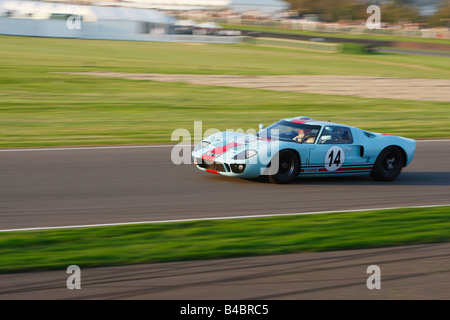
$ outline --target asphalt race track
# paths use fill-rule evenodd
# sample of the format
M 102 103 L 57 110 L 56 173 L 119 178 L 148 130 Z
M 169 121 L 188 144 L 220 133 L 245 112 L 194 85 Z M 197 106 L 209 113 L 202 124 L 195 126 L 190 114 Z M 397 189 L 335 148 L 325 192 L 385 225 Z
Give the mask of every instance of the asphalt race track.
M 116 267 L 81 269 L 81 290 L 69 290 L 66 286 L 68 275 L 65 270 L 46 272 L 0 275 L 0 300 L 15 299 L 140 299 L 163 300 L 241 300 L 280 299 L 284 300 L 317 299 L 361 299 L 370 300 L 393 299 L 449 299 L 450 257 L 450 243 L 359 250 L 308 253 L 200 261 L 176 262 Z M 378 265 L 381 271 L 381 288 L 369 290 L 366 283 L 371 274 L 366 271 L 370 265 Z
M 225 177 L 200 171 L 192 165 L 174 165 L 171 161 L 171 147 L 108 149 L 98 149 L 0 152 L 0 230 L 20 228 L 65 226 L 128 222 L 165 220 L 267 214 L 278 214 L 368 208 L 448 204 L 450 200 L 450 141 L 436 142 L 419 142 L 414 160 L 394 182 L 374 182 L 369 176 L 340 178 L 300 179 L 294 184 L 282 185 Z
M 229 178 L 201 172 L 192 165 L 174 165 L 170 159 L 171 147 L 116 148 L 10 151 L 0 150 L 0 229 L 69 226 L 113 223 L 272 214 L 279 214 L 337 210 L 450 204 L 450 141 L 420 141 L 412 164 L 393 182 L 375 182 L 368 177 L 301 179 L 290 185 L 278 185 L 255 181 Z M 62 294 L 53 287 L 54 272 L 33 273 L 22 275 L 0 275 L 0 299 L 16 298 L 101 298 L 188 299 L 210 297 L 218 299 L 309 298 L 450 298 L 449 281 L 449 246 L 445 244 L 430 245 L 343 252 L 289 255 L 281 257 L 259 257 L 200 262 L 196 266 L 194 262 L 93 269 L 91 275 L 93 283 L 101 284 L 95 291 L 83 290 L 77 294 Z M 367 289 L 364 282 L 358 287 L 361 279 L 366 279 L 365 268 L 357 278 L 354 267 L 364 268 L 385 261 L 397 287 L 389 291 L 373 292 Z M 205 275 L 204 282 L 219 283 L 224 276 L 224 269 L 227 277 L 241 279 L 218 296 L 207 295 L 208 290 L 199 285 L 200 274 Z M 297 280 L 306 280 L 310 295 L 302 295 L 298 289 L 285 290 L 279 288 L 280 273 L 282 281 L 290 283 L 289 273 Z M 157 274 L 170 274 L 175 272 L 184 289 L 171 294 L 171 282 Z M 142 286 L 133 286 L 133 281 L 154 278 L 159 289 L 154 291 Z M 249 284 L 255 276 L 255 268 L 259 268 L 264 276 L 264 290 Z M 293 272 L 311 265 L 313 274 Z M 424 290 L 414 292 L 406 283 L 415 285 Z M 57 277 L 67 277 L 64 269 Z M 359 295 L 358 290 L 364 290 L 366 296 Z

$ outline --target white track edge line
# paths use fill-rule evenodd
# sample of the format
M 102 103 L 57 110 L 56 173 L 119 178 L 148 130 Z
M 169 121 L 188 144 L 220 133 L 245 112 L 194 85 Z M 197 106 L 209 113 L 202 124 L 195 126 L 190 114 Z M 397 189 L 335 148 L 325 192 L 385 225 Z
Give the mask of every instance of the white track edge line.
M 191 147 L 194 145 L 181 145 L 177 144 L 175 145 L 153 145 L 119 146 L 109 146 L 87 147 L 66 147 L 44 148 L 28 148 L 6 149 L 0 149 L 0 152 L 16 152 L 37 151 L 57 151 L 80 150 L 90 150 L 113 149 L 127 149 L 150 148 L 168 148 L 177 146 L 180 147 Z
M 87 147 L 66 147 L 44 148 L 24 148 L 0 149 L 0 152 L 10 152 L 43 151 L 59 151 L 80 150 L 90 150 L 113 149 L 128 149 L 151 148 L 169 148 L 177 146 L 178 147 L 191 147 L 195 144 L 183 144 L 185 145 L 177 144 L 170 145 L 144 145 L 122 146 L 109 146 Z M 450 139 L 434 139 L 430 140 L 415 140 L 419 143 L 426 142 L 450 142 Z
M 147 224 L 169 223 L 182 222 L 205 221 L 216 220 L 220 220 L 241 219 L 274 217 L 293 216 L 336 213 L 358 212 L 375 211 L 387 210 L 406 209 L 413 209 L 428 208 L 450 206 L 450 204 L 440 204 L 438 205 L 408 206 L 404 207 L 371 208 L 342 210 L 324 211 L 310 212 L 294 213 L 274 214 L 252 215 L 221 217 L 200 218 L 182 219 L 152 221 L 123 222 L 121 223 L 109 223 L 99 224 L 81 225 L 67 226 L 45 227 L 19 228 L 15 229 L 6 229 L 0 230 L 0 232 L 34 231 L 62 229 L 73 229 L 97 227 L 120 226 Z

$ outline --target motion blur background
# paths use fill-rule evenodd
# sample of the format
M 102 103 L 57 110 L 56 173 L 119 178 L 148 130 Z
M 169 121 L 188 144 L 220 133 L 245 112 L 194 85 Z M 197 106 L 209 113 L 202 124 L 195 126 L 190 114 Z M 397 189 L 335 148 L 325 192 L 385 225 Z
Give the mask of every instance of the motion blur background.
M 171 141 L 171 132 L 180 127 L 192 130 L 194 120 L 204 120 L 204 128 L 255 128 L 257 121 L 271 123 L 280 118 L 303 114 L 312 117 L 331 119 L 376 131 L 418 137 L 448 137 L 448 109 L 438 102 L 448 102 L 450 35 L 449 31 L 450 3 L 445 0 L 341 1 L 217 0 L 137 0 L 110 2 L 76 1 L 24 1 L 0 0 L 0 19 L 2 80 L 0 146 L 5 147 L 159 143 Z M 252 85 L 252 81 L 226 78 L 209 86 L 211 79 L 205 77 L 197 80 L 175 77 L 170 79 L 142 78 L 146 82 L 125 80 L 127 72 L 144 74 L 256 76 L 294 75 L 305 77 L 292 79 L 287 87 L 284 79 L 269 78 Z M 373 4 L 379 5 L 381 10 L 381 29 L 369 29 L 366 24 L 371 15 L 366 9 Z M 233 87 L 249 87 L 253 89 L 270 89 L 261 91 L 233 89 Z M 360 100 L 354 97 L 379 99 Z M 382 100 L 395 98 L 396 102 Z M 321 94 L 316 96 L 298 93 Z M 403 117 L 407 108 L 408 118 Z M 324 76 L 346 76 L 336 78 Z
M 110 287 L 112 297 L 170 298 L 202 298 L 227 291 L 230 298 L 298 298 L 313 292 L 315 298 L 347 296 L 367 296 L 365 266 L 387 260 L 393 269 L 381 269 L 392 281 L 378 297 L 449 298 L 448 246 L 431 247 L 431 243 L 450 241 L 449 221 L 450 55 L 450 0 L 289 0 L 206 0 L 28 1 L 0 0 L 0 273 L 0 293 L 1 297 L 74 298 L 60 279 L 49 282 L 39 272 L 15 277 L 9 273 L 45 270 L 64 270 L 71 264 L 92 267 L 178 261 L 177 265 L 144 266 L 139 272 L 150 282 L 127 284 L 127 274 L 136 275 L 126 267 L 123 283 L 110 281 L 111 269 L 104 270 L 105 275 L 83 284 L 91 298 L 102 298 Z M 286 187 L 202 174 L 192 166 L 175 166 L 170 160 L 170 146 L 180 141 L 171 138 L 175 129 L 184 128 L 194 134 L 194 121 L 202 121 L 202 129 L 248 129 L 298 115 L 341 123 L 373 131 L 421 140 L 414 161 L 394 183 L 375 183 L 368 178 L 300 181 Z M 216 289 L 222 278 L 207 283 L 193 261 L 191 274 L 200 278 L 180 287 L 167 285 L 172 270 L 185 271 L 185 260 L 242 257 L 299 252 L 365 249 L 405 245 L 385 252 L 389 258 L 372 261 L 372 253 L 361 252 L 364 261 L 347 268 L 356 255 L 344 252 L 345 258 L 335 257 L 343 278 L 336 280 L 334 266 L 324 270 L 322 255 L 314 262 L 320 272 L 309 291 L 301 292 L 304 266 L 237 277 L 236 288 L 225 281 L 221 291 Z M 55 230 L 11 231 L 17 229 L 222 217 L 229 216 L 403 207 L 411 205 L 440 207 L 342 213 L 279 218 L 210 221 Z M 367 28 L 368 6 L 377 4 L 381 10 L 381 29 Z M 264 264 L 254 256 L 248 270 Z M 336 284 L 334 296 L 324 295 L 329 285 Z M 413 244 L 426 244 L 415 257 Z M 156 286 L 151 274 L 164 274 Z M 236 272 L 232 262 L 224 277 Z M 285 279 L 269 278 L 278 271 Z M 282 262 L 273 264 L 274 268 L 286 268 Z M 114 148 L 60 148 L 114 146 Z M 295 256 L 292 261 L 304 261 L 304 256 Z M 223 259 L 211 264 L 223 267 Z M 409 256 L 397 259 L 399 251 Z M 286 295 L 286 283 L 293 285 Z M 363 269 L 360 279 L 353 276 Z M 254 279 L 261 281 L 264 292 Z
M 316 1 L 300 0 L 283 1 L 279 0 L 267 0 L 261 1 L 249 0 L 145 0 L 107 1 L 74 0 L 70 1 L 24 1 L 0 0 L 0 26 L 2 34 L 78 37 L 111 38 L 120 39 L 117 34 L 122 34 L 122 39 L 134 40 L 139 39 L 168 39 L 164 37 L 142 37 L 143 34 L 209 34 L 232 35 L 237 33 L 225 30 L 217 23 L 243 25 L 254 25 L 315 32 L 358 34 L 375 34 L 449 39 L 450 10 L 449 2 L 445 0 L 394 0 L 390 1 L 348 0 L 337 1 L 327 0 Z M 370 30 L 366 27 L 367 9 L 369 5 L 378 5 L 382 12 L 382 27 L 377 30 Z M 55 20 L 66 20 L 77 14 L 83 22 L 83 28 L 77 27 L 78 33 L 65 30 L 54 30 L 62 27 Z

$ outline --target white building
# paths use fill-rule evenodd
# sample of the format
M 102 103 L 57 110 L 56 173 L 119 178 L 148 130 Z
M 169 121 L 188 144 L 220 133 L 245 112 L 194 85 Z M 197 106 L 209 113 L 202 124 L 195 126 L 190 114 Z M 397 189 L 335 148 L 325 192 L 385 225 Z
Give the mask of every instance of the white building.
M 93 39 L 124 40 L 146 41 L 201 42 L 234 43 L 240 40 L 229 37 L 202 37 L 190 35 L 182 35 L 170 34 L 176 19 L 156 10 L 151 9 L 86 5 L 74 5 L 63 3 L 32 1 L 0 0 L 0 34 L 13 35 Z

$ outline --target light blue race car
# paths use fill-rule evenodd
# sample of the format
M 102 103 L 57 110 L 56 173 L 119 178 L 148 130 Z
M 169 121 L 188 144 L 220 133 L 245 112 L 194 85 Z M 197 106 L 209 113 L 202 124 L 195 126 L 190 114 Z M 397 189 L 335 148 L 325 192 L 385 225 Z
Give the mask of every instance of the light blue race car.
M 192 153 L 194 164 L 201 170 L 222 175 L 243 178 L 255 178 L 268 175 L 269 181 L 276 183 L 288 183 L 299 177 L 354 175 L 370 174 L 374 180 L 383 181 L 391 181 L 397 178 L 403 167 L 409 165 L 415 153 L 416 141 L 411 139 L 395 136 L 365 131 L 357 128 L 330 122 L 317 121 L 307 117 L 297 117 L 278 121 L 266 128 L 260 124 L 260 131 L 254 134 L 225 131 L 214 134 L 208 137 L 195 147 Z

